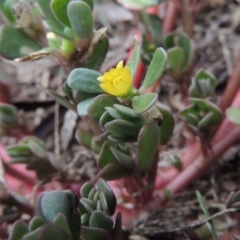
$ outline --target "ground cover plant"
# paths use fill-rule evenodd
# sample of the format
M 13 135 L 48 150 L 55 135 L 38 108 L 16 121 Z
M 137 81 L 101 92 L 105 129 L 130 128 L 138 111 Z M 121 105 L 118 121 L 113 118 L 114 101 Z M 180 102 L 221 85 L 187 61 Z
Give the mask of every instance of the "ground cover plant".
M 225 153 L 240 141 L 240 85 L 239 56 L 236 57 L 235 66 L 229 65 L 229 54 L 224 33 L 219 34 L 229 76 L 223 88 L 216 70 L 220 63 L 214 58 L 219 52 L 211 52 L 201 39 L 194 37 L 202 30 L 197 24 L 196 15 L 200 13 L 205 22 L 215 23 L 205 28 L 212 34 L 214 24 L 228 24 L 225 19 L 219 18 L 218 11 L 228 8 L 232 11 L 234 6 L 239 9 L 238 3 L 200 0 L 137 1 L 125 0 L 113 1 L 71 0 L 20 0 L 5 0 L 0 3 L 1 22 L 0 37 L 0 127 L 1 139 L 0 150 L 1 218 L 0 235 L 2 239 L 18 240 L 23 239 L 114 239 L 239 239 L 239 177 L 232 177 L 230 187 L 222 197 L 217 188 L 218 184 L 228 184 L 221 175 L 218 164 Z M 49 59 L 51 67 L 40 66 L 41 78 L 33 87 L 35 95 L 45 96 L 44 101 L 34 95 L 30 101 L 15 101 L 13 92 L 25 92 L 18 85 L 10 84 L 9 64 L 23 68 L 29 63 L 34 69 L 37 63 Z M 108 11 L 132 22 L 129 40 L 125 37 L 113 48 L 113 43 L 118 37 L 116 27 L 108 22 Z M 180 193 L 189 186 L 194 193 L 186 203 L 186 209 L 179 220 L 176 209 L 184 209 Z M 211 68 L 201 60 L 201 50 L 206 48 L 215 62 Z M 172 201 L 176 206 L 174 214 L 165 216 Z M 206 15 L 211 7 L 216 7 L 216 17 Z M 208 206 L 208 197 L 213 198 L 218 207 Z M 235 18 L 233 31 L 238 35 L 237 28 L 240 22 Z M 229 173 L 238 175 L 238 169 L 233 167 Z M 126 33 L 129 23 L 120 25 Z M 202 176 L 204 174 L 207 185 L 203 184 Z M 205 216 L 199 220 L 197 214 Z M 24 78 L 30 78 L 25 71 Z M 176 205 L 180 195 L 180 205 Z M 111 62 L 107 60 L 112 53 Z

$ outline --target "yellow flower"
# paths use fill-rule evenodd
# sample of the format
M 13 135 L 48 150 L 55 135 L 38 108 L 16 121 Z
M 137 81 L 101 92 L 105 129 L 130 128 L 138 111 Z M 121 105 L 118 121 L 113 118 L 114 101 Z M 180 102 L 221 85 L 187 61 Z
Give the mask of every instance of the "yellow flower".
M 104 91 L 114 96 L 120 97 L 124 97 L 132 94 L 132 78 L 130 70 L 131 69 L 127 66 L 123 67 L 123 61 L 121 61 L 117 64 L 116 68 L 112 68 L 107 72 L 106 72 L 101 76 L 96 79 L 101 82 L 100 86 Z

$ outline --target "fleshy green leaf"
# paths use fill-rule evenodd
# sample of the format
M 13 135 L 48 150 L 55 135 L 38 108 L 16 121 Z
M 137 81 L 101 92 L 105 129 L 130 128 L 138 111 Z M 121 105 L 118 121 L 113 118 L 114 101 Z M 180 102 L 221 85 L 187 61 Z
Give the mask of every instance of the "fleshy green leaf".
M 90 227 L 94 227 L 104 229 L 108 231 L 114 230 L 113 229 L 113 227 L 114 223 L 112 219 L 108 216 L 102 212 L 97 210 L 93 212 L 89 220 L 89 225 Z
M 93 97 L 88 99 L 81 101 L 83 102 L 78 103 L 77 107 L 78 115 L 84 117 L 88 115 L 88 110 L 91 104 L 94 102 L 95 98 L 96 97 Z
M 103 192 L 107 201 L 109 210 L 110 211 L 110 215 L 113 215 L 115 211 L 116 207 L 116 198 L 113 191 L 112 190 L 107 183 L 107 182 L 100 178 L 97 183 L 97 189 L 102 192 Z
M 93 9 L 93 4 L 94 6 L 93 1 L 94 0 L 80 0 L 88 4 L 91 9 L 92 11 Z
M 132 55 L 130 59 L 127 63 L 127 66 L 129 66 L 132 77 L 134 77 L 135 73 L 137 69 L 138 64 L 140 57 L 140 49 L 141 51 L 139 43 L 136 38 L 134 42 L 134 47 Z
M 106 141 L 103 145 L 100 152 L 98 160 L 98 165 L 101 170 L 103 168 L 110 163 L 115 162 L 116 162 L 115 156 L 114 155 L 110 149 L 110 147 L 115 146 L 116 144 L 109 141 Z
M 115 120 L 114 120 L 105 124 L 105 129 L 109 132 L 113 134 L 123 136 L 135 137 L 137 136 L 139 132 L 139 128 L 137 127 L 133 124 L 127 121 L 119 119 Z
M 231 107 L 226 110 L 226 115 L 229 120 L 234 123 L 240 125 L 240 108 L 236 107 Z
M 72 71 L 71 72 L 67 80 L 68 85 L 73 89 L 78 90 L 83 92 L 96 93 L 104 93 L 104 91 L 100 88 L 100 84 L 98 80 L 97 79 L 100 75 L 100 73 L 96 71 L 84 68 L 77 68 Z
M 95 239 L 100 240 L 111 240 L 111 236 L 109 232 L 103 229 L 98 228 L 88 227 L 83 226 L 81 230 L 82 230 L 81 233 L 81 239 L 84 240 L 91 240 Z
M 11 59 L 20 58 L 33 52 L 35 52 L 41 50 L 42 48 L 38 43 L 33 40 L 26 34 L 22 31 L 21 30 L 9 25 L 4 25 L 0 30 L 0 53 L 4 56 Z
M 184 53 L 182 48 L 178 47 L 173 47 L 167 51 L 167 64 L 168 62 L 167 68 L 174 74 L 180 74 L 184 65 Z
M 202 79 L 209 79 L 212 87 L 215 88 L 217 84 L 216 78 L 209 72 L 202 69 L 200 69 L 196 74 L 195 79 L 196 77 L 197 82 L 198 81 Z
M 71 234 L 71 232 L 66 218 L 64 214 L 63 213 L 59 213 L 55 218 L 53 221 L 55 223 L 60 227 L 70 236 Z
M 13 229 L 10 235 L 9 240 L 19 240 L 23 238 L 26 233 L 27 235 L 28 231 L 28 227 L 26 223 L 21 220 L 19 220 L 15 222 Z
M 40 227 L 44 226 L 45 222 L 46 223 L 44 219 L 42 217 L 38 216 L 34 216 L 31 220 L 29 224 L 29 231 L 31 232 L 35 230 Z
M 159 128 L 156 123 L 152 122 L 147 124 L 141 129 L 138 138 L 137 145 L 138 153 L 137 151 L 136 165 L 137 167 L 141 172 L 146 171 L 151 164 L 154 158 L 154 156 L 156 152 L 159 145 L 160 137 L 160 133 Z
M 0 106 L 0 125 L 4 124 L 13 125 L 17 124 L 18 120 L 17 111 L 16 107 L 13 106 L 9 104 L 1 103 Z
M 76 136 L 77 141 L 84 146 L 90 149 L 91 149 L 91 144 L 93 136 L 87 131 L 81 130 L 83 129 L 78 129 L 75 136 Z
M 186 59 L 187 61 L 191 53 L 192 48 L 191 44 L 191 40 L 184 34 L 180 34 L 178 38 L 178 45 L 183 49 L 185 61 Z
M 70 211 L 68 199 L 64 193 L 58 190 L 54 191 L 41 193 L 38 198 L 37 201 L 37 209 L 39 214 L 48 222 L 53 222 L 58 213 L 63 213 L 69 221 L 70 217 Z
M 164 39 L 164 48 L 167 50 L 175 46 L 174 39 L 174 34 L 168 34 Z
M 121 213 L 118 212 L 116 216 L 116 217 L 113 233 L 113 240 L 122 240 L 123 238 L 122 226 Z
M 60 22 L 67 27 L 71 28 L 71 26 L 70 22 L 68 18 L 67 12 L 67 8 L 69 1 L 70 0 L 52 0 L 51 3 L 51 7 L 52 11 L 55 16 L 56 19 Z
M 157 107 L 161 113 L 163 117 L 163 121 L 161 125 L 159 126 L 160 132 L 160 144 L 162 144 L 162 145 L 166 144 L 172 135 L 172 133 L 174 129 L 174 119 L 171 113 L 170 113 L 166 110 L 162 108 Z
M 134 167 L 134 162 L 131 157 L 130 157 L 126 154 L 116 149 L 117 148 L 110 147 L 111 150 L 118 162 L 124 167 L 129 169 L 133 169 Z
M 106 56 L 109 46 L 109 42 L 107 37 L 105 35 L 98 43 L 94 45 L 93 50 L 91 54 L 86 61 L 82 66 L 82 67 L 91 69 L 96 70 L 98 70 L 103 62 Z
M 144 112 L 151 108 L 155 103 L 157 101 L 158 95 L 157 93 L 153 93 L 149 92 L 151 93 L 146 93 L 142 95 L 133 97 L 132 102 L 132 106 L 134 111 L 139 114 Z
M 92 118 L 96 120 L 99 120 L 105 111 L 105 107 L 111 107 L 115 104 L 119 103 L 117 99 L 114 97 L 107 94 L 102 94 L 98 96 L 97 96 L 94 101 L 90 106 L 88 110 L 88 115 Z
M 127 176 L 133 172 L 127 169 L 117 162 L 113 162 L 108 164 L 103 168 L 102 168 L 98 174 L 98 176 L 103 178 L 104 179 L 108 181 L 119 179 Z
M 95 188 L 93 184 L 89 182 L 87 182 L 83 184 L 80 190 L 80 193 L 82 197 L 87 198 L 92 189 Z
M 64 29 L 64 27 L 55 17 L 51 9 L 50 5 L 52 0 L 37 0 L 37 1 L 43 12 L 47 20 L 46 20 L 48 25 L 50 25 L 53 30 L 56 30 L 53 32 L 57 32 L 62 33 Z
M 157 48 L 154 54 L 147 72 L 143 82 L 142 88 L 141 86 L 140 90 L 142 91 L 154 85 L 154 83 L 158 81 L 158 80 L 162 74 L 165 68 L 166 61 L 167 57 L 167 55 L 164 49 L 162 48 Z
M 68 4 L 67 9 L 67 13 L 72 27 L 80 38 L 84 43 L 89 40 L 93 32 L 93 20 L 92 13 L 91 9 L 87 3 L 80 1 L 73 1 Z
M 49 223 L 47 224 L 41 228 L 38 229 L 32 232 L 27 234 L 22 240 L 32 240 L 39 239 L 50 240 L 54 239 L 61 240 L 72 240 L 72 239 L 63 229 L 52 223 Z
M 104 128 L 104 125 L 108 122 L 112 121 L 114 118 L 110 115 L 108 111 L 105 111 L 102 115 L 99 120 L 99 123 L 102 128 Z

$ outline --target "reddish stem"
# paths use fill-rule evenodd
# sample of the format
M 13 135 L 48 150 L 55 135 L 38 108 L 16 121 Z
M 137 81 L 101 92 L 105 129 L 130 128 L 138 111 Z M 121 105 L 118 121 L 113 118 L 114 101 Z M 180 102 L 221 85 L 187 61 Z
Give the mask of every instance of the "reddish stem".
M 9 103 L 10 101 L 10 91 L 9 86 L 0 82 L 0 103 Z
M 239 52 L 235 65 L 234 70 L 231 76 L 228 81 L 228 83 L 224 92 L 221 99 L 220 103 L 220 107 L 224 113 L 227 107 L 229 107 L 229 106 L 233 100 L 237 92 L 240 87 L 240 52 Z
M 173 31 L 173 30 L 175 26 L 178 10 L 177 6 L 176 5 L 173 1 L 169 0 L 167 3 L 167 9 L 165 17 L 163 23 L 163 33 L 165 33 L 165 34 L 170 32 Z

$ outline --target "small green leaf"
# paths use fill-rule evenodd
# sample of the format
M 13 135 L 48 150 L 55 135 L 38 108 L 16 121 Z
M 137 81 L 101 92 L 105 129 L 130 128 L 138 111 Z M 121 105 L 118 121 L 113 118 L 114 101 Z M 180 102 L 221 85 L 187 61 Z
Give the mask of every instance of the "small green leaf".
M 80 102 L 90 98 L 95 97 L 99 95 L 99 93 L 93 93 L 85 92 L 74 90 L 73 91 L 73 98 L 78 102 Z
M 68 18 L 67 12 L 67 8 L 69 1 L 70 0 L 52 0 L 51 3 L 51 8 L 54 15 L 56 19 L 64 25 L 69 28 L 71 28 L 71 26 L 70 22 Z
M 84 240 L 95 240 L 93 239 L 102 240 L 111 240 L 111 234 L 107 231 L 103 229 L 98 228 L 88 227 L 83 226 L 81 229 L 81 239 Z
M 61 228 L 70 236 L 71 236 L 71 232 L 69 227 L 68 222 L 64 214 L 63 213 L 59 213 L 59 215 L 58 213 L 53 221 L 55 223 Z
M 184 34 L 180 34 L 178 38 L 178 45 L 183 49 L 184 55 L 185 60 L 187 61 L 191 53 L 191 48 L 192 48 L 191 44 L 191 40 L 187 37 L 188 36 Z
M 39 214 L 48 222 L 53 222 L 58 213 L 63 213 L 69 221 L 70 217 L 70 211 L 69 204 L 68 200 L 66 196 L 62 191 L 56 190 L 54 191 L 48 192 L 44 192 L 40 194 L 37 200 L 37 209 Z
M 93 210 L 89 205 L 90 204 L 87 204 L 84 200 L 83 202 L 80 198 L 79 208 L 81 213 L 83 214 L 84 213 L 88 213 L 90 216 L 92 214 Z
M 157 48 L 154 54 L 147 72 L 143 82 L 142 88 L 141 86 L 140 90 L 142 91 L 153 86 L 155 82 L 157 82 L 160 77 L 164 71 L 167 57 L 167 55 L 164 49 L 162 48 Z
M 116 144 L 109 141 L 106 141 L 103 145 L 100 152 L 98 160 L 98 166 L 101 170 L 103 168 L 110 163 L 115 162 L 116 162 L 115 156 L 114 155 L 110 149 L 110 147 L 115 146 Z
M 95 195 L 97 192 L 96 188 L 94 188 L 96 187 L 92 188 L 88 196 L 88 199 L 93 200 Z
M 19 220 L 15 222 L 13 229 L 10 235 L 9 240 L 19 240 L 23 238 L 28 232 L 28 227 L 26 223 L 21 220 Z
M 164 41 L 164 48 L 167 50 L 174 47 L 175 46 L 174 39 L 174 34 L 169 34 L 165 36 Z
M 44 226 L 46 222 L 45 221 L 42 217 L 38 216 L 34 216 L 31 220 L 29 224 L 29 231 L 31 232 L 39 228 L 40 227 Z
M 215 88 L 217 84 L 216 78 L 209 72 L 204 70 L 205 69 L 200 69 L 196 74 L 195 79 L 196 77 L 196 81 L 198 81 L 202 79 L 209 79 L 211 84 L 213 88 Z
M 81 197 L 88 198 L 89 194 L 91 191 L 91 190 L 95 188 L 93 184 L 91 182 L 87 182 L 83 184 L 80 190 Z
M 61 240 L 72 240 L 72 238 L 61 228 L 56 225 L 52 223 L 49 223 L 38 229 L 33 232 L 27 234 L 22 240 L 32 240 L 39 239 L 50 240 L 54 239 Z
M 99 120 L 99 123 L 102 128 L 104 128 L 104 125 L 108 122 L 112 121 L 114 118 L 110 115 L 108 111 L 105 111 L 102 115 Z
M 75 135 L 78 142 L 84 146 L 90 149 L 91 149 L 91 144 L 93 136 L 93 135 L 87 131 L 81 130 L 83 129 L 79 129 L 77 130 Z
M 137 127 L 133 124 L 127 121 L 121 119 L 118 119 L 114 120 L 105 124 L 104 126 L 107 131 L 113 134 L 119 135 L 122 136 L 137 137 L 137 136 L 139 132 L 139 128 Z
M 96 211 L 98 210 L 94 211 L 93 212 L 89 220 L 89 225 L 90 227 L 94 227 L 107 230 L 107 231 L 111 232 L 113 229 L 113 227 L 114 223 L 112 219 L 101 211 Z
M 124 167 L 120 164 L 117 162 L 113 162 L 108 164 L 103 168 L 102 168 L 98 174 L 98 177 L 100 177 L 108 181 L 119 179 L 127 176 L 131 174 L 132 172 L 132 171 Z
M 73 89 L 78 90 L 83 92 L 96 93 L 104 93 L 104 91 L 100 88 L 100 84 L 98 80 L 97 79 L 100 75 L 100 73 L 96 71 L 84 68 L 77 68 L 72 71 L 71 72 L 67 80 L 68 85 Z
M 7 123 L 10 125 L 14 124 L 13 125 L 17 124 L 18 120 L 17 111 L 16 107 L 13 106 L 9 104 L 1 103 L 0 106 L 0 125 L 4 123 L 4 124 Z
M 25 56 L 33 52 L 34 52 L 38 51 L 42 49 L 42 48 L 43 47 L 33 40 L 26 34 L 22 31 L 21 30 L 9 25 L 4 25 L 0 30 L 0 53 L 4 56 L 11 59 L 20 58 Z
M 50 5 L 52 0 L 37 0 L 37 1 L 43 12 L 47 20 L 47 24 L 51 26 L 51 28 L 57 32 L 63 32 L 64 28 L 64 27 L 55 17 L 51 9 Z
M 85 213 L 81 215 L 81 224 L 85 226 L 88 226 L 89 224 L 90 214 L 86 213 Z
M 138 137 L 137 145 L 138 153 L 137 151 L 136 165 L 138 169 L 142 172 L 146 171 L 151 164 L 154 158 L 154 156 L 156 152 L 159 145 L 160 137 L 160 133 L 159 128 L 156 123 L 152 122 L 145 125 L 141 130 Z
M 44 146 L 43 142 L 41 140 L 34 137 L 30 137 L 29 139 L 29 143 L 28 143 L 31 150 L 33 154 L 39 158 L 44 159 L 48 158 L 47 157 L 47 154 L 45 149 Z
M 107 37 L 105 35 L 98 43 L 94 45 L 93 50 L 91 54 L 86 61 L 82 66 L 82 67 L 91 69 L 96 70 L 98 70 L 103 62 L 105 58 L 108 51 L 109 46 L 109 42 Z
M 182 71 L 184 64 L 184 53 L 182 48 L 178 47 L 173 47 L 167 51 L 167 64 L 168 62 L 167 68 L 174 74 L 180 74 Z
M 144 112 L 151 108 L 154 105 L 158 98 L 158 94 L 157 93 L 153 93 L 149 92 L 151 93 L 146 93 L 142 95 L 133 97 L 132 102 L 132 106 L 134 111 L 139 114 Z
M 113 233 L 113 240 L 122 240 L 123 238 L 122 225 L 121 214 L 119 211 L 116 216 L 116 217 Z
M 99 198 L 101 206 L 102 212 L 106 214 L 106 215 L 110 215 L 110 213 L 107 200 L 106 197 L 102 191 L 99 191 Z
M 99 120 L 105 111 L 105 107 L 111 107 L 115 104 L 119 103 L 119 101 L 114 97 L 107 94 L 102 94 L 98 96 L 97 96 L 93 102 L 90 106 L 88 110 L 88 115 L 92 118 L 96 120 Z
M 108 206 L 110 214 L 111 215 L 113 215 L 115 211 L 116 207 L 116 198 L 113 191 L 112 190 L 107 183 L 107 182 L 100 178 L 97 183 L 97 190 L 103 192 L 105 197 L 107 201 Z
M 96 209 L 96 207 L 95 203 L 91 200 L 87 198 L 81 198 L 80 201 L 80 203 L 84 203 L 84 205 L 88 205 L 92 210 Z
M 92 11 L 93 9 L 93 4 L 94 6 L 93 1 L 94 0 L 80 0 L 88 4 L 91 9 Z
M 132 109 L 123 105 L 118 104 L 114 104 L 113 107 L 124 114 L 129 116 L 130 117 L 134 118 L 139 117 L 139 115 L 135 113 L 136 112 Z
M 91 9 L 87 3 L 80 1 L 73 1 L 68 4 L 67 9 L 67 13 L 72 27 L 83 42 L 88 41 L 90 38 L 93 32 L 93 20 L 92 13 Z
M 129 169 L 133 169 L 135 165 L 134 162 L 131 157 L 124 153 L 116 149 L 117 148 L 110 147 L 111 150 L 118 162 L 124 167 Z
M 164 109 L 159 107 L 157 107 L 161 113 L 163 117 L 163 121 L 161 125 L 159 126 L 160 132 L 160 144 L 164 145 L 165 144 L 167 143 L 172 135 L 172 133 L 174 129 L 174 119 L 171 113 Z
M 138 41 L 137 40 L 136 38 L 134 41 L 134 47 L 132 55 L 130 59 L 127 63 L 127 66 L 129 66 L 132 77 L 134 77 L 135 73 L 136 72 L 140 57 L 140 53 L 141 49 Z
M 94 102 L 95 98 L 96 97 L 93 97 L 88 99 L 81 101 L 83 102 L 78 103 L 77 107 L 77 111 L 79 116 L 84 117 L 88 115 L 88 110 L 91 104 Z
M 226 115 L 229 120 L 234 123 L 238 125 L 240 125 L 240 108 L 236 107 L 231 107 L 226 110 Z

